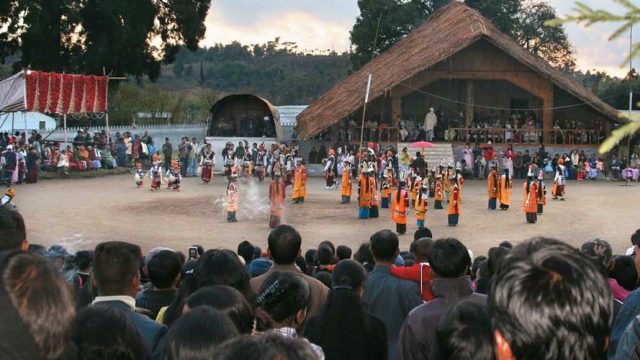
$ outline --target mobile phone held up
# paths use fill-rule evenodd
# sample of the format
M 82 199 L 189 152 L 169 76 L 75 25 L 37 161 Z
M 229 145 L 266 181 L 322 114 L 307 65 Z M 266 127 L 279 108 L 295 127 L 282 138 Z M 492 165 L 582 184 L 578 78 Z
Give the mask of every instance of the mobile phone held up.
M 189 260 L 194 260 L 198 258 L 198 251 L 197 247 L 193 246 L 191 248 L 190 246 L 188 252 Z

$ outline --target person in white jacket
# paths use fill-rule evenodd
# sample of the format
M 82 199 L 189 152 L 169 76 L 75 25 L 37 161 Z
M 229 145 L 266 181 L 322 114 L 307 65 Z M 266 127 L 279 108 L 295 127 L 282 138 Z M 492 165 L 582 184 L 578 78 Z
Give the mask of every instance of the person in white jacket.
M 429 111 L 425 117 L 424 125 L 424 129 L 426 132 L 426 137 L 427 141 L 432 141 L 434 137 L 434 130 L 437 125 L 437 120 L 438 122 L 437 116 L 434 111 L 434 108 L 430 108 Z

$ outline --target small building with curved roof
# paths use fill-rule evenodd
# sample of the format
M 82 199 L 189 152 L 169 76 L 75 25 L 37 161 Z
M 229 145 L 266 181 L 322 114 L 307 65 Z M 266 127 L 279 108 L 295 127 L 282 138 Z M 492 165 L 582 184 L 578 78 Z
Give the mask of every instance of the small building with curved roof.
M 276 107 L 267 100 L 258 96 L 250 94 L 232 94 L 224 97 L 215 103 L 211 108 L 207 133 L 207 137 L 240 138 L 268 138 L 279 141 L 283 140 L 283 132 L 280 123 L 280 115 Z

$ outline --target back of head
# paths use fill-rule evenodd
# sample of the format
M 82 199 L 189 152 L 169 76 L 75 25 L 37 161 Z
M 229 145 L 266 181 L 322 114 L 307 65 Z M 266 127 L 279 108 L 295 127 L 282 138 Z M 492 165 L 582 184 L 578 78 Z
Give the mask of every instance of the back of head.
M 37 344 L 39 353 L 43 359 L 55 359 L 61 356 L 65 350 L 69 340 L 75 312 L 73 292 L 62 276 L 48 260 L 41 256 L 29 253 L 16 253 L 6 258 L 2 275 L 3 282 L 10 299 Z
M 0 207 L 0 251 L 21 250 L 27 250 L 22 248 L 23 244 L 26 240 L 26 233 L 24 221 L 21 215 L 16 211 L 4 207 Z
M 452 238 L 444 238 L 434 242 L 428 259 L 433 272 L 435 272 L 439 277 L 448 278 L 455 278 L 465 275 L 471 264 L 471 260 L 467 249 L 459 240 Z
M 626 289 L 631 291 L 635 289 L 636 287 L 638 275 L 637 270 L 635 264 L 635 259 L 631 256 L 622 255 L 614 258 L 612 268 L 609 274 L 609 276 L 615 279 L 618 283 L 620 285 Z
M 143 338 L 133 323 L 122 311 L 108 306 L 93 306 L 84 309 L 78 313 L 73 326 L 72 340 L 78 351 L 78 359 L 110 360 L 111 359 L 129 360 L 146 359 L 148 354 Z
M 249 242 L 247 241 L 242 241 L 238 246 L 237 251 L 238 255 L 244 258 L 244 259 L 247 264 L 253 260 L 255 256 L 255 249 L 253 245 Z
M 294 228 L 288 225 L 281 225 L 272 230 L 268 238 L 268 248 L 275 264 L 282 265 L 289 265 L 294 263 L 298 254 L 300 253 L 301 243 L 301 236 Z
M 124 242 L 114 241 L 101 243 L 96 246 L 94 253 L 93 273 L 97 286 L 99 294 L 103 296 L 120 295 L 128 295 L 132 290 L 132 281 L 139 276 L 139 269 L 141 254 L 140 248 L 136 245 Z
M 510 250 L 504 247 L 498 246 L 500 247 L 492 247 L 488 252 L 488 261 L 487 263 L 489 272 L 493 275 L 498 268 L 499 268 L 500 264 L 505 256 Z
M 331 250 L 332 255 L 335 255 L 336 251 L 336 247 L 335 246 L 331 241 L 327 240 L 320 242 L 318 246 L 319 247 L 324 245 L 329 247 Z
M 433 247 L 434 241 L 430 238 L 425 238 L 421 238 L 411 243 L 410 247 L 410 251 L 415 257 L 417 262 L 424 262 L 428 261 L 428 258 L 431 251 L 432 245 Z
M 251 336 L 247 335 L 235 338 L 226 342 L 217 349 L 212 359 L 217 360 L 235 360 L 239 359 L 246 360 L 316 360 L 318 358 L 308 342 L 300 338 L 285 337 L 278 334 L 268 333 L 256 336 Z
M 270 274 L 262 285 L 257 300 L 257 304 L 260 309 L 267 313 L 270 318 L 277 323 L 286 322 L 292 322 L 299 311 L 307 308 L 309 302 L 310 290 L 308 283 L 300 275 L 290 272 L 283 272 L 275 271 Z
M 362 243 L 358 248 L 354 255 L 354 260 L 355 260 L 364 266 L 367 271 L 371 271 L 373 267 L 374 262 L 373 257 L 371 253 L 371 247 L 370 243 Z
M 635 245 L 640 246 L 640 229 L 638 229 L 631 237 L 631 241 L 632 245 Z
M 166 338 L 166 360 L 173 360 L 189 359 L 194 360 L 207 360 L 212 358 L 216 352 L 216 348 L 225 341 L 237 336 L 238 332 L 235 326 L 230 319 L 226 317 L 223 313 L 208 306 L 200 306 L 180 317 L 173 325 Z
M 508 241 L 502 241 L 499 245 L 499 247 L 502 247 L 509 250 L 513 248 L 513 245 Z
M 196 288 L 215 285 L 225 285 L 230 286 L 240 291 L 251 302 L 253 297 L 249 284 L 249 276 L 247 272 L 236 254 L 229 250 L 208 250 L 202 256 L 197 263 L 194 274 L 196 284 Z
M 336 254 L 338 261 L 348 259 L 350 259 L 352 255 L 352 250 L 350 247 L 343 245 L 339 245 L 336 249 Z
M 491 321 L 486 304 L 480 304 L 466 300 L 458 303 L 448 309 L 440 320 L 436 335 L 438 342 L 440 354 L 442 359 L 458 360 L 466 360 L 470 359 L 479 360 L 494 360 L 493 335 L 491 325 Z
M 592 259 L 598 264 L 605 275 L 608 275 L 610 264 L 612 257 L 612 249 L 610 245 L 607 241 L 599 239 L 595 239 L 583 243 L 580 250 L 584 254 L 588 257 Z
M 87 250 L 83 250 L 76 253 L 73 261 L 78 270 L 89 270 L 92 264 L 93 260 L 93 251 Z
M 361 289 L 367 277 L 366 269 L 359 263 L 352 260 L 343 260 L 337 264 L 332 274 L 333 289 L 340 289 L 342 288 L 350 290 L 356 290 Z
M 606 357 L 606 346 L 612 319 L 613 300 L 607 281 L 596 264 L 577 250 L 555 239 L 533 238 L 515 247 L 504 259 L 496 272 L 489 297 L 489 306 L 494 328 L 498 350 L 509 350 L 515 358 L 520 360 L 537 359 L 601 359 Z M 509 346 L 499 346 L 499 341 Z
M 243 295 L 237 289 L 227 286 L 210 286 L 199 289 L 188 297 L 185 304 L 191 309 L 201 306 L 209 306 L 224 313 L 233 322 L 240 333 L 250 333 L 252 329 L 254 316 L 253 310 Z
M 433 234 L 432 234 L 431 230 L 425 227 L 424 227 L 417 229 L 414 234 L 414 241 L 423 238 L 433 238 Z
M 397 256 L 399 248 L 399 240 L 397 234 L 389 230 L 382 230 L 375 233 L 370 237 L 371 251 L 376 262 L 392 263 Z
M 149 277 L 154 287 L 158 289 L 163 289 L 170 288 L 174 283 L 180 273 L 181 267 L 181 262 L 178 254 L 169 250 L 163 250 L 156 254 L 147 264 L 147 269 Z
M 318 280 L 327 287 L 327 288 L 332 289 L 332 278 L 330 273 L 326 271 L 318 271 L 313 277 Z
M 333 253 L 331 249 L 328 245 L 320 245 L 318 249 L 316 254 L 317 260 L 319 265 L 330 265 L 333 261 Z

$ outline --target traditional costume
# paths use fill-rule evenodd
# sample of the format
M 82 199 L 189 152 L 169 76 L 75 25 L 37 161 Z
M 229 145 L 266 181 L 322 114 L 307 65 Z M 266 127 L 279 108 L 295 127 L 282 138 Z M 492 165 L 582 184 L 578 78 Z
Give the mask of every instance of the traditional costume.
M 163 170 L 161 164 L 162 163 L 158 160 L 153 162 L 153 164 L 150 170 L 149 170 L 148 174 L 151 179 L 151 183 L 150 188 L 151 192 L 159 189 L 162 183 L 162 178 Z
M 329 155 L 327 159 L 325 159 L 324 174 L 326 182 L 326 188 L 327 190 L 335 188 L 335 166 L 336 168 L 335 159 L 335 151 L 332 149 L 329 150 Z
M 237 222 L 236 213 L 238 209 L 239 198 L 239 194 L 237 186 L 237 180 L 238 176 L 237 169 L 234 165 L 231 169 L 230 180 L 227 189 L 227 222 Z
M 411 200 L 411 205 L 414 206 L 416 201 L 417 195 L 421 190 L 422 184 L 422 179 L 420 175 L 412 171 L 407 181 L 408 185 L 410 198 Z
M 307 171 L 303 165 L 303 161 L 301 158 L 296 160 L 296 166 L 294 171 L 293 182 L 293 192 L 292 199 L 294 204 L 304 203 L 304 199 L 306 195 L 306 191 Z
M 457 178 L 454 174 L 451 178 L 451 183 L 450 198 L 448 212 L 448 226 L 457 226 L 459 221 L 459 217 L 461 212 L 460 205 L 460 189 L 457 183 Z
M 499 186 L 498 177 L 495 163 L 492 163 L 491 167 L 491 171 L 487 178 L 488 196 L 489 200 L 488 201 L 488 209 L 492 210 L 496 209 Z
M 443 199 L 443 190 L 442 175 L 438 172 L 435 177 L 434 194 L 435 201 L 434 205 L 434 209 L 443 209 L 442 203 Z
M 391 217 L 392 221 L 396 224 L 396 229 L 397 233 L 401 235 L 406 233 L 407 216 L 409 211 L 410 203 L 409 196 L 407 192 L 404 188 L 404 181 L 401 181 L 399 185 L 397 190 L 392 193 L 391 200 Z
M 168 180 L 167 185 L 167 189 L 171 189 L 175 191 L 180 191 L 180 186 L 182 177 L 180 171 L 180 166 L 177 160 L 172 160 L 171 164 L 171 168 L 167 170 L 166 175 Z
M 269 190 L 270 208 L 271 212 L 269 224 L 269 227 L 273 229 L 280 225 L 283 211 L 284 207 L 284 203 L 286 194 L 285 193 L 286 189 L 284 183 L 280 181 L 281 179 L 280 174 L 276 174 L 274 179 L 270 185 Z
M 350 203 L 350 199 L 352 192 L 352 182 L 351 165 L 348 160 L 344 160 L 344 162 L 341 183 L 341 204 Z
M 543 209 L 546 204 L 546 185 L 543 180 L 544 180 L 544 172 L 540 169 L 538 176 L 538 190 L 536 198 L 537 202 L 537 214 L 539 215 L 543 214 Z
M 384 174 L 384 179 L 382 183 L 381 192 L 381 208 L 389 208 L 389 200 L 391 195 L 395 188 L 394 181 L 393 168 L 388 165 L 385 169 Z
M 208 145 L 202 150 L 201 155 L 201 173 L 200 175 L 203 182 L 207 184 L 211 181 L 212 176 L 215 165 L 215 153 L 211 148 L 210 144 L 206 144 Z
M 537 201 L 536 197 L 538 190 L 538 185 L 533 179 L 533 173 L 529 172 L 527 180 L 523 186 L 523 210 L 526 215 L 526 219 L 528 223 L 536 223 L 537 219 Z
M 418 228 L 425 228 L 425 221 L 427 216 L 428 204 L 428 186 L 424 183 L 417 196 L 415 204 L 416 224 Z
M 266 168 L 265 170 L 265 166 L 267 154 L 265 146 L 262 142 L 259 146 L 256 154 L 253 159 L 255 168 L 254 175 L 258 177 L 259 182 L 264 181 Z
M 369 175 L 367 166 L 362 166 L 361 171 L 358 182 L 359 187 L 358 191 L 359 197 L 358 196 L 359 208 L 359 219 L 368 219 L 370 215 L 370 210 L 373 197 L 373 192 L 371 188 L 371 182 L 369 178 Z
M 137 162 L 135 166 L 134 175 L 135 182 L 138 188 L 142 189 L 143 187 L 145 172 L 143 168 L 142 167 L 142 163 L 138 162 Z
M 448 166 L 445 171 L 444 175 L 443 176 L 443 187 L 444 199 L 442 199 L 448 203 L 450 199 L 450 194 L 452 185 L 451 184 L 452 176 L 451 171 L 452 167 Z
M 565 173 L 564 160 L 559 158 L 557 166 L 554 179 L 554 183 L 552 187 L 552 194 L 554 200 L 561 199 L 559 200 L 564 200 L 565 190 L 565 178 L 564 171 Z
M 369 173 L 369 178 L 370 186 L 372 193 L 372 200 L 369 215 L 370 218 L 379 218 L 379 212 L 380 200 L 378 194 L 378 189 L 376 171 L 374 163 L 370 162 Z
M 500 203 L 500 210 L 507 210 L 510 205 L 510 199 L 512 194 L 513 184 L 508 168 L 503 169 L 505 173 L 500 177 L 498 199 Z
M 458 184 L 459 190 L 459 200 L 461 204 L 462 202 L 462 198 L 464 182 L 464 179 L 461 173 L 462 168 L 460 163 L 458 162 L 456 165 L 455 175 L 456 179 L 456 183 Z

